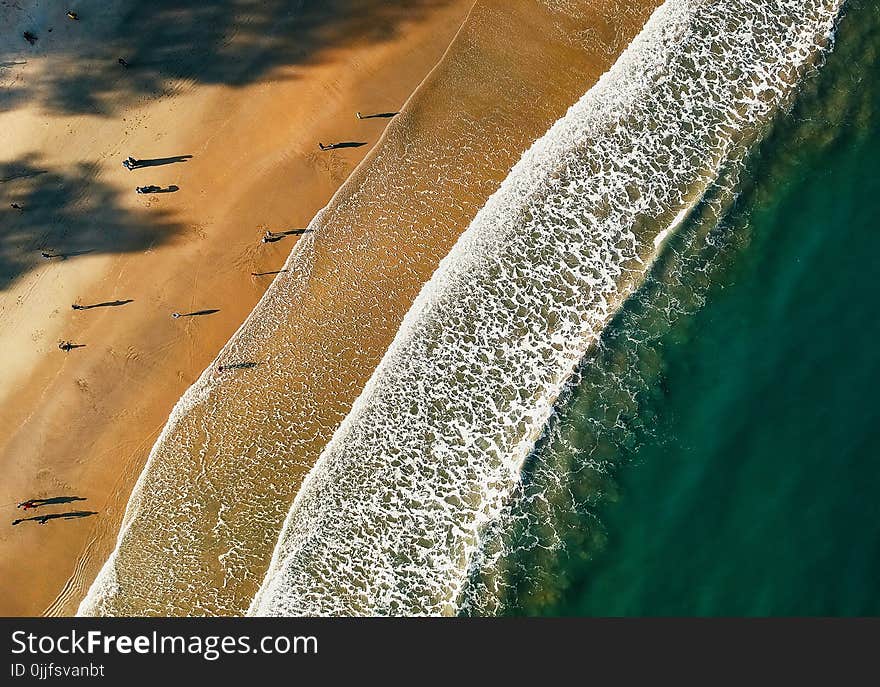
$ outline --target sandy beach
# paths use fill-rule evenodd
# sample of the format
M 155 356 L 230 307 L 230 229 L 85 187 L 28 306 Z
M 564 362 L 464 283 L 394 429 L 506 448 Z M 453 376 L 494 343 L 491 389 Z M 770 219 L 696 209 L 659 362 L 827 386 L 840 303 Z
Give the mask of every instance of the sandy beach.
M 14 504 L 27 498 L 68 495 L 87 499 L 71 505 L 97 515 L 42 525 L 30 522 L 0 530 L 0 615 L 71 614 L 114 543 L 129 493 L 174 403 L 211 360 L 262 295 L 299 236 L 289 235 L 274 243 L 260 243 L 264 230 L 289 231 L 305 227 L 379 138 L 388 118 L 357 120 L 353 114 L 396 111 L 443 54 L 470 9 L 472 1 L 307 3 L 295 16 L 291 9 L 301 3 L 270 2 L 244 12 L 231 2 L 186 10 L 173 3 L 71 2 L 80 19 L 70 21 L 54 3 L 24 1 L 0 5 L 0 341 L 6 357 L 0 384 L 0 506 L 8 522 L 23 515 Z M 128 155 L 151 160 L 190 154 L 192 159 L 129 172 L 119 164 Z M 178 192 L 138 196 L 135 185 L 179 186 Z M 317 142 L 353 141 L 366 145 L 322 153 Z M 130 303 L 73 312 L 71 303 L 88 305 L 129 299 Z M 57 348 L 61 339 L 85 346 L 65 353 Z M 169 315 L 205 310 L 218 312 L 178 319 Z M 21 37 L 25 30 L 38 36 L 33 46 Z M 68 257 L 43 260 L 43 249 Z
M 242 614 L 246 609 L 267 567 L 280 527 L 299 485 L 377 364 L 422 284 L 525 149 L 601 76 L 644 23 L 656 3 L 603 2 L 561 7 L 538 2 L 478 2 L 444 57 L 389 126 L 385 136 L 313 224 L 304 250 L 290 266 L 294 274 L 283 274 L 218 361 L 250 366 L 229 375 L 204 375 L 158 443 L 129 506 L 120 543 L 108 567 L 108 586 L 82 610 L 86 613 L 163 615 Z
M 866 617 L 880 610 L 877 501 L 876 340 L 877 185 L 880 3 L 837 0 L 248 0 L 0 0 L 0 458 L 0 621 L 10 625 L 11 677 L 54 679 L 177 674 L 191 666 L 216 683 L 258 674 L 360 672 L 392 648 L 413 663 L 486 652 L 470 639 L 332 632 L 323 618 L 520 618 L 581 618 Z M 537 656 L 580 658 L 565 642 L 519 628 Z M 141 618 L 133 632 L 99 631 L 125 617 Z M 150 618 L 182 618 L 168 634 Z

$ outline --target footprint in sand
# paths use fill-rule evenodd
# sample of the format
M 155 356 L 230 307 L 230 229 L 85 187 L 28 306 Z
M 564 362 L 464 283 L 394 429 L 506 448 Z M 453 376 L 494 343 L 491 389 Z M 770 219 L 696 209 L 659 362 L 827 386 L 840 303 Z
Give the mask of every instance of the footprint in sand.
M 309 163 L 317 170 L 325 174 L 335 183 L 341 183 L 348 175 L 350 166 L 347 160 L 335 151 L 328 153 L 310 153 L 308 156 Z
M 203 240 L 207 239 L 208 235 L 206 230 L 206 226 L 203 222 L 199 224 L 193 225 L 192 229 L 192 233 L 193 237 L 199 240 Z

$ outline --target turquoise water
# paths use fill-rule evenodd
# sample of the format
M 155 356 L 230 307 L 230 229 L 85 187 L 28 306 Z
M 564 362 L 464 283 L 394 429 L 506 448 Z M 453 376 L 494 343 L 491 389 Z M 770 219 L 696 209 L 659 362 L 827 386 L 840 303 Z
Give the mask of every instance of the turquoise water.
M 508 522 L 506 511 L 516 500 L 524 460 L 532 464 L 534 441 L 548 426 L 560 397 L 568 398 L 569 379 L 604 337 L 609 316 L 640 289 L 669 227 L 675 225 L 674 248 L 657 273 L 692 275 L 677 266 L 692 254 L 710 256 L 717 236 L 704 234 L 710 217 L 725 207 L 725 187 L 752 145 L 773 121 L 779 104 L 792 102 L 801 78 L 828 46 L 841 0 L 673 0 L 662 7 L 608 73 L 524 154 L 425 284 L 373 374 L 296 495 L 263 583 L 248 612 L 267 615 L 444 614 L 460 612 L 472 598 L 467 594 L 472 572 L 496 561 L 484 533 Z M 646 312 L 664 314 L 665 304 L 657 300 Z M 679 239 L 693 237 L 693 250 Z
M 580 380 L 559 409 L 555 424 L 532 458 L 506 547 L 513 551 L 501 561 L 500 595 L 504 612 L 519 614 L 637 615 L 880 615 L 880 363 L 878 359 L 880 284 L 880 119 L 880 10 L 872 3 L 853 3 L 841 23 L 836 49 L 818 75 L 808 82 L 792 112 L 783 118 L 755 153 L 739 185 L 740 195 L 719 224 L 703 216 L 677 238 L 649 283 L 610 326 L 600 349 L 585 363 Z

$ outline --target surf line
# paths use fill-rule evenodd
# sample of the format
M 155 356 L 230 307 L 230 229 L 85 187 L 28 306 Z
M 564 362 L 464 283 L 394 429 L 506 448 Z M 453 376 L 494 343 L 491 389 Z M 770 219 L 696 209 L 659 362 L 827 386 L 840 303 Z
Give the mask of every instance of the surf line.
M 498 516 L 519 476 L 521 465 L 552 412 L 555 398 L 619 304 L 637 287 L 666 235 L 685 219 L 690 204 L 715 182 L 722 168 L 742 159 L 820 51 L 830 46 L 840 3 L 830 0 L 752 2 L 748 0 L 698 3 L 668 0 L 605 76 L 523 156 L 420 293 L 376 371 L 296 495 L 262 586 L 250 608 L 252 614 L 453 614 L 483 527 Z

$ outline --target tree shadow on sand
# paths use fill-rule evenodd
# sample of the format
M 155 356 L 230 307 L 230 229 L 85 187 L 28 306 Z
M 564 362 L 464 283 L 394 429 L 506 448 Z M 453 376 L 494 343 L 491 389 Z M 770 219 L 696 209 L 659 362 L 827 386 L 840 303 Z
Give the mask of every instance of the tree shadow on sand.
M 140 216 L 121 206 L 119 192 L 102 183 L 97 176 L 97 164 L 84 164 L 62 171 L 50 169 L 38 157 L 23 157 L 11 163 L 0 163 L 0 290 L 5 289 L 26 272 L 53 259 L 75 260 L 102 253 L 122 253 L 139 251 L 171 240 L 183 228 L 170 220 L 167 213 L 155 208 Z
M 354 4 L 348 0 L 217 0 L 210 2 L 191 0 L 154 0 L 149 3 L 121 0 L 112 13 L 102 12 L 100 3 L 83 1 L 77 9 L 82 21 L 70 22 L 50 11 L 37 19 L 22 15 L 1 30 L 5 50 L 0 50 L 0 63 L 13 64 L 34 57 L 46 57 L 54 67 L 43 70 L 28 87 L 32 98 L 54 113 L 91 113 L 112 114 L 116 105 L 136 98 L 161 95 L 176 82 L 190 81 L 239 87 L 260 80 L 279 68 L 319 63 L 336 47 L 389 41 L 431 9 L 448 4 L 449 0 L 362 0 Z M 20 37 L 26 29 L 39 38 L 32 46 Z M 124 58 L 127 68 L 120 65 L 119 59 Z

